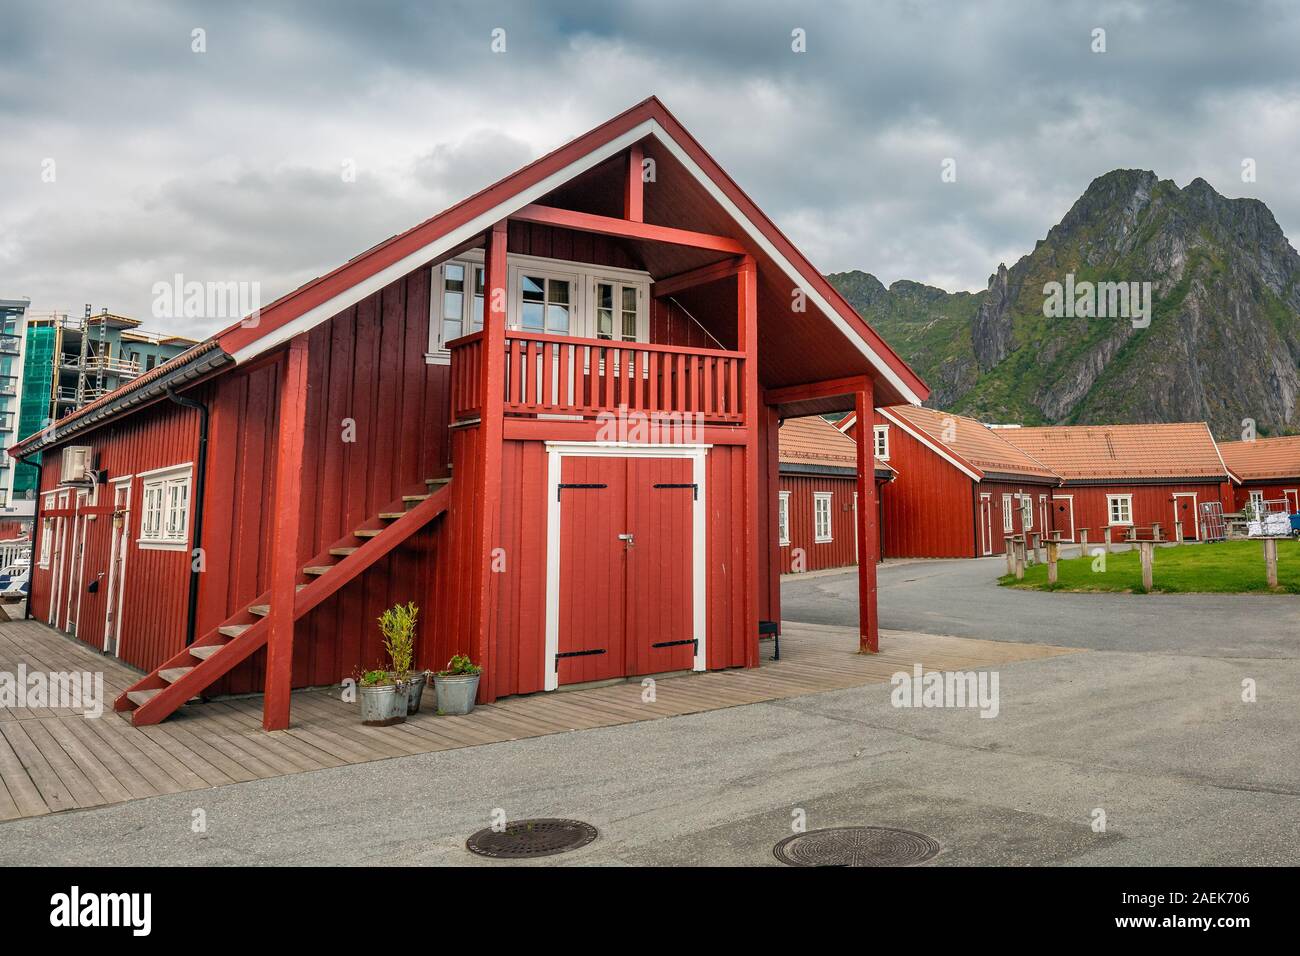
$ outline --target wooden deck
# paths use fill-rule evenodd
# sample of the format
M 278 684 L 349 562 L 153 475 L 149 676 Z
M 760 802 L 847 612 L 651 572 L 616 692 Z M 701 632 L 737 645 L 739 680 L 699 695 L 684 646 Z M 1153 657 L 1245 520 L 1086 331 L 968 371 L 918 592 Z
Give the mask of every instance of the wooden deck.
M 681 715 L 888 681 L 891 675 L 920 661 L 927 670 L 975 669 L 1075 652 L 1067 648 L 942 637 L 905 632 L 882 632 L 880 655 L 857 655 L 854 629 L 785 624 L 781 662 L 771 662 L 772 643 L 762 643 L 762 667 L 659 679 L 654 703 L 643 703 L 640 683 L 502 699 L 465 717 L 437 717 L 426 694 L 424 710 L 400 726 L 368 729 L 359 723 L 355 704 L 344 704 L 337 689 L 294 692 L 291 729 L 272 733 L 261 731 L 261 697 L 226 699 L 187 706 L 161 725 L 139 728 L 111 710 L 111 700 L 139 674 L 35 621 L 0 622 L 0 672 L 14 673 L 24 663 L 28 672 L 89 671 L 104 674 L 105 711 L 97 720 L 69 710 L 0 709 L 0 821 L 343 765 Z

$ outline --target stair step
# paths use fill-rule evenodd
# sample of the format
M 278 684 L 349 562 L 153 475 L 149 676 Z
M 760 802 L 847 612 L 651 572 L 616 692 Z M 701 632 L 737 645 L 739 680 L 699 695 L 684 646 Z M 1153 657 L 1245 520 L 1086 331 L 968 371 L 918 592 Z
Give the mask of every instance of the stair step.
M 430 496 L 429 494 L 403 495 L 402 498 L 403 502 L 409 504 L 418 503 L 427 500 Z
M 327 565 L 325 566 L 313 566 L 305 567 L 303 570 L 305 574 L 316 576 L 323 575 L 332 569 L 333 565 Z
M 329 550 L 329 554 L 335 556 L 345 557 L 354 553 L 359 549 L 356 547 L 334 547 Z
M 402 518 L 406 512 L 381 512 L 378 517 L 382 520 L 396 520 Z
M 203 660 L 207 659 L 225 646 L 224 644 L 209 644 L 211 645 L 193 646 L 189 648 L 189 653 L 194 657 Z
M 251 605 L 248 609 L 251 614 L 261 617 L 269 616 L 270 609 L 270 605 L 268 604 Z
M 184 666 L 180 667 L 168 668 L 159 671 L 158 676 L 169 683 L 173 683 L 195 668 L 192 666 Z
M 426 479 L 426 485 L 430 487 L 440 486 L 448 483 L 452 480 L 451 477 L 443 477 L 441 478 L 436 478 Z
M 356 537 L 363 538 L 371 538 L 376 537 L 382 533 L 384 529 L 363 529 L 356 529 L 353 533 Z
M 245 624 L 238 624 L 234 625 L 224 625 L 218 628 L 218 632 L 225 636 L 232 637 L 237 637 L 249 629 L 253 625 Z
M 129 700 L 139 706 L 145 704 L 153 697 L 161 692 L 161 688 L 148 689 L 131 691 L 126 692 Z

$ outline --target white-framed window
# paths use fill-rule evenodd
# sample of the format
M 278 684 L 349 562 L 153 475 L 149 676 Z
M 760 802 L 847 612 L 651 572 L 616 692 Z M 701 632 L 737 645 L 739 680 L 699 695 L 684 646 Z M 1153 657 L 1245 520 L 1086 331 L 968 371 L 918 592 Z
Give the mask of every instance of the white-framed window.
M 645 272 L 523 255 L 507 255 L 507 323 L 509 328 L 541 334 L 642 342 L 650 340 L 648 310 L 650 275 Z M 482 329 L 485 301 L 484 257 L 482 250 L 470 250 L 462 255 L 433 267 L 429 343 L 426 361 L 445 364 L 449 359 L 447 342 Z
M 1002 498 L 1003 524 L 1004 532 L 1014 532 L 1014 512 L 1011 494 L 1003 494 Z
M 876 425 L 874 428 L 874 457 L 882 461 L 887 461 L 889 457 L 889 425 Z
M 1027 533 L 1033 530 L 1034 522 L 1034 515 L 1033 500 L 1031 495 L 1017 495 L 1020 505 L 1022 520 L 1022 530 Z
M 188 541 L 192 470 L 191 465 L 187 464 L 140 474 L 142 485 L 140 537 L 137 542 L 141 548 L 163 550 L 185 550 Z
M 1132 495 L 1107 495 L 1108 504 L 1109 524 L 1113 526 L 1118 525 L 1132 526 L 1133 522 L 1132 517 Z
M 832 535 L 831 492 L 814 492 L 814 543 L 829 543 L 833 540 Z
M 777 525 L 778 541 L 780 546 L 786 546 L 790 545 L 789 528 L 789 509 L 790 491 L 780 491 L 778 498 L 778 510 Z
M 1252 511 L 1257 515 L 1263 514 L 1264 508 L 1264 492 L 1261 490 L 1249 490 L 1249 504 Z
M 50 517 L 42 518 L 39 564 L 40 568 L 49 568 L 51 560 L 53 536 L 54 536 L 55 519 Z M 48 510 L 55 509 L 55 495 L 47 495 L 44 501 L 42 507 Z

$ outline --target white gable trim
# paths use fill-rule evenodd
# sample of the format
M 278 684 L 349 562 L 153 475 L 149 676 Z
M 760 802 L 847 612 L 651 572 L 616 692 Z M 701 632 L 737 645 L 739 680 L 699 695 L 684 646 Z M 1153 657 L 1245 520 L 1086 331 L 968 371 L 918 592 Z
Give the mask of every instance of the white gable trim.
M 917 429 L 912 428 L 906 423 L 893 415 L 885 408 L 877 408 L 878 412 L 916 440 L 924 445 L 967 476 L 976 481 L 982 481 L 982 475 L 978 474 L 963 464 Z
M 235 353 L 235 362 L 242 363 L 273 348 L 318 325 L 416 269 L 438 259 L 511 214 L 650 134 L 655 136 L 739 225 L 750 239 L 769 256 L 877 370 L 910 403 L 919 405 L 921 400 L 816 289 L 808 287 L 799 271 L 763 234 L 655 119 L 648 119 L 610 141 L 594 149 L 567 166 L 375 274 L 359 282 Z

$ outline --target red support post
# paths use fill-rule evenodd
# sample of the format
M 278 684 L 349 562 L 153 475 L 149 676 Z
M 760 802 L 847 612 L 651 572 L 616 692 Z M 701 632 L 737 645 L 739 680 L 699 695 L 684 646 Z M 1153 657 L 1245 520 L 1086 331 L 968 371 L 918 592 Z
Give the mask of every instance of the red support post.
M 305 333 L 290 340 L 280 385 L 279 416 L 275 470 L 275 502 L 272 531 L 271 554 L 272 558 L 270 611 L 268 618 L 267 661 L 265 677 L 263 727 L 267 731 L 288 729 L 290 718 L 296 587 L 302 575 L 298 554 L 308 379 L 308 341 Z
M 483 668 L 484 676 L 479 688 L 478 702 L 488 703 L 496 699 L 491 642 L 493 604 L 491 595 L 492 577 L 492 554 L 498 531 L 501 498 L 504 413 L 507 285 L 507 223 L 501 220 L 486 235 L 484 282 L 485 301 L 483 337 L 477 484 L 475 506 L 478 510 L 474 554 L 478 566 L 472 569 L 471 643 L 474 662 Z
M 744 457 L 745 591 L 744 621 L 746 666 L 758 666 L 759 586 L 758 574 L 760 470 L 759 421 L 765 410 L 760 404 L 758 374 L 757 270 L 753 257 L 746 254 L 737 275 L 737 350 L 744 355 L 742 408 L 745 434 Z
M 877 653 L 879 649 L 876 558 L 879 550 L 876 493 L 874 469 L 873 389 L 873 382 L 868 378 L 861 389 L 855 392 L 858 497 L 856 513 L 858 550 L 860 653 Z
M 624 200 L 624 219 L 636 222 L 644 222 L 643 192 L 644 184 L 642 168 L 644 156 L 641 144 L 637 142 L 629 148 Z

